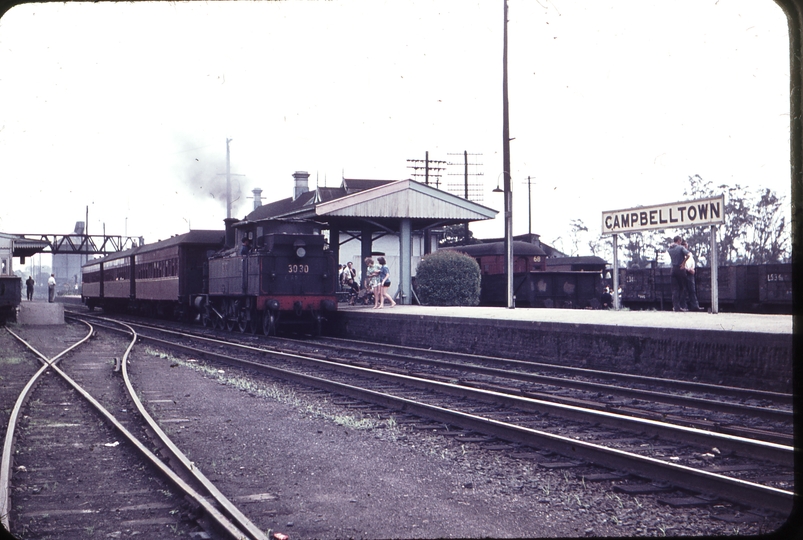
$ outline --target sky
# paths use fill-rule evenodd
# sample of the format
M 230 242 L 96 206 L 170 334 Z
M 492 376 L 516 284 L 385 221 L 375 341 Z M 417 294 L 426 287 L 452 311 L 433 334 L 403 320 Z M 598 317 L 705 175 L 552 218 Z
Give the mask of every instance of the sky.
M 148 243 L 193 229 L 222 229 L 225 206 L 226 140 L 230 149 L 235 218 L 252 211 L 251 189 L 262 188 L 264 203 L 292 196 L 294 171 L 309 171 L 311 185 L 339 186 L 342 178 L 420 179 L 410 160 L 445 160 L 439 186 L 462 189 L 463 152 L 468 151 L 473 201 L 501 212 L 495 220 L 470 226 L 479 239 L 504 236 L 502 196 L 491 191 L 502 182 L 502 0 L 292 0 L 275 2 L 211 2 L 49 3 L 16 5 L 0 19 L 0 126 L 0 232 L 23 234 L 66 234 L 89 213 L 89 233 L 142 236 Z M 623 0 L 619 1 L 509 0 L 508 68 L 513 235 L 535 232 L 546 242 L 567 248 L 571 221 L 580 220 L 599 238 L 602 211 L 681 201 L 691 175 L 714 183 L 773 190 L 789 202 L 789 45 L 785 14 L 772 0 Z

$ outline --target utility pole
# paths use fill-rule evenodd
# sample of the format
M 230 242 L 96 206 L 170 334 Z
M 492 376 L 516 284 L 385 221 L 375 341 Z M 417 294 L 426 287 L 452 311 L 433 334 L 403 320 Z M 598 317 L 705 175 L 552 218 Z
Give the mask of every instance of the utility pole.
M 226 215 L 227 218 L 231 218 L 232 197 L 231 194 L 231 176 L 246 176 L 243 174 L 232 174 L 230 171 L 230 149 L 229 144 L 233 139 L 226 138 L 226 143 Z
M 513 270 L 512 221 L 512 199 L 510 165 L 509 109 L 508 105 L 508 79 L 507 58 L 508 36 L 508 0 L 503 0 L 504 6 L 503 55 L 503 85 L 502 89 L 503 99 L 503 163 L 504 185 L 505 239 L 504 241 L 506 257 L 507 307 L 512 310 L 515 306 L 513 294 Z
M 474 202 L 478 202 L 482 200 L 483 187 L 481 183 L 473 184 L 469 184 L 469 165 L 478 166 L 482 164 L 476 163 L 469 163 L 468 155 L 479 156 L 482 154 L 469 154 L 466 150 L 461 154 L 451 153 L 447 155 L 463 155 L 463 163 L 448 163 L 448 165 L 463 165 L 463 171 L 462 175 L 464 179 L 463 184 L 447 184 L 447 191 L 454 193 L 462 186 L 463 196 L 466 200 L 470 200 Z M 469 222 L 465 222 L 464 241 L 464 245 L 468 244 L 469 234 Z M 483 176 L 482 172 L 471 173 L 474 176 Z M 449 173 L 450 176 L 456 176 L 461 175 L 461 173 Z
M 531 189 L 534 182 L 531 182 L 531 177 L 529 176 L 527 177 L 528 195 L 528 219 L 529 223 L 528 228 L 528 234 L 532 236 L 532 198 Z
M 89 235 L 88 227 L 89 223 L 88 218 L 88 204 L 86 207 L 85 225 L 84 230 L 85 237 L 84 241 L 88 241 Z M 88 254 L 85 254 L 85 259 L 84 263 L 86 264 L 88 261 Z
M 226 140 L 226 182 L 227 180 L 226 189 L 226 205 L 227 211 L 226 218 L 231 218 L 231 186 L 230 163 L 230 150 L 229 143 L 233 140 L 228 138 Z
M 483 154 L 463 152 L 461 153 L 449 153 L 450 156 L 463 156 L 463 162 L 450 162 L 446 165 L 453 166 L 462 166 L 463 170 L 461 173 L 448 173 L 449 176 L 463 176 L 463 183 L 453 183 L 447 184 L 447 191 L 456 195 L 462 190 L 462 197 L 473 202 L 478 202 L 482 200 L 484 187 L 481 183 L 469 183 L 469 176 L 481 177 L 485 174 L 482 172 L 469 173 L 469 166 L 477 167 L 483 165 L 480 163 L 469 163 L 469 156 L 480 156 Z
M 434 160 L 430 160 L 428 151 L 426 151 L 424 160 L 407 159 L 408 163 L 414 163 L 414 165 L 408 165 L 408 168 L 412 168 L 415 172 L 411 176 L 424 176 L 426 185 L 429 185 L 430 170 L 435 172 L 431 175 L 435 178 L 435 186 L 437 190 L 439 187 L 440 171 L 444 170 L 445 161 Z M 417 165 L 422 162 L 425 165 Z M 418 171 L 423 170 L 423 174 Z

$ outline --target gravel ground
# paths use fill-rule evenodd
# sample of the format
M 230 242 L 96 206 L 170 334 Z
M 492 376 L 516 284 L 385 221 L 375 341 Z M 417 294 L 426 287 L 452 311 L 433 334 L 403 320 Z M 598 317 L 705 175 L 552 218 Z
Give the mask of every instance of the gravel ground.
M 785 521 L 777 516 L 750 522 L 731 522 L 713 518 L 714 514 L 734 514 L 735 509 L 727 505 L 675 508 L 657 503 L 656 496 L 632 496 L 613 492 L 611 482 L 585 482 L 585 475 L 602 472 L 589 466 L 555 471 L 539 467 L 534 460 L 512 457 L 509 446 L 459 442 L 439 430 L 423 429 L 398 416 L 380 415 L 338 404 L 346 400 L 279 383 L 261 382 L 236 369 L 213 367 L 184 356 L 171 356 L 142 345 L 135 350 L 129 370 L 145 404 L 192 461 L 262 529 L 287 534 L 291 539 L 384 538 L 489 538 L 755 535 L 779 530 Z M 0 371 L 5 359 L 19 357 L 19 353 L 6 354 L 8 342 L 0 337 Z M 8 392 L 1 406 L 8 412 Z M 0 384 L 10 381 L 0 372 Z M 55 332 L 51 326 L 42 332 Z
M 226 492 L 240 498 L 248 494 L 262 494 L 262 501 L 242 505 L 259 527 L 288 534 L 294 538 L 506 538 L 610 536 L 739 535 L 770 532 L 784 524 L 778 517 L 751 522 L 733 523 L 713 518 L 711 514 L 732 514 L 735 510 L 728 505 L 677 509 L 657 503 L 654 496 L 630 496 L 613 492 L 611 482 L 587 483 L 583 475 L 602 472 L 591 467 L 560 470 L 542 469 L 533 460 L 512 458 L 508 452 L 479 443 L 460 443 L 438 431 L 421 429 L 400 420 L 368 415 L 342 405 L 340 398 L 296 391 L 282 384 L 258 383 L 234 368 L 210 368 L 191 359 L 139 351 L 133 363 L 134 379 L 145 388 L 174 393 L 174 402 L 168 408 L 152 405 L 156 418 L 185 418 L 188 422 L 172 423 L 174 436 L 200 468 Z

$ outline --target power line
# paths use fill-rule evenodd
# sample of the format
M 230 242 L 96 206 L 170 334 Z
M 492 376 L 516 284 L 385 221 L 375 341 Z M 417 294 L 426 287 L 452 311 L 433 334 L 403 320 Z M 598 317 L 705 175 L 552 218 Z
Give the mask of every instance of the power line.
M 468 180 L 470 176 L 480 177 L 485 175 L 480 171 L 469 173 L 469 166 L 478 167 L 482 165 L 481 163 L 469 163 L 469 156 L 482 156 L 482 153 L 469 153 L 465 151 L 461 153 L 449 153 L 446 155 L 457 156 L 463 155 L 463 161 L 458 163 L 452 162 L 448 163 L 449 166 L 463 166 L 463 172 L 457 173 L 448 173 L 449 176 L 463 176 L 464 180 L 462 184 L 453 183 L 447 184 L 447 191 L 454 194 L 462 197 L 473 202 L 479 202 L 483 200 L 484 187 L 482 183 L 472 183 Z M 462 195 L 458 194 L 462 190 Z
M 414 165 L 409 165 L 407 166 L 415 171 L 411 176 L 418 177 L 424 176 L 426 185 L 430 185 L 430 177 L 434 178 L 436 190 L 437 188 L 438 190 L 441 173 L 439 172 L 446 169 L 440 165 L 444 165 L 448 162 L 429 159 L 429 152 L 425 151 L 425 160 L 408 159 L 407 163 L 414 163 Z M 423 165 L 418 165 L 419 163 L 423 163 Z M 423 173 L 419 172 L 423 169 Z

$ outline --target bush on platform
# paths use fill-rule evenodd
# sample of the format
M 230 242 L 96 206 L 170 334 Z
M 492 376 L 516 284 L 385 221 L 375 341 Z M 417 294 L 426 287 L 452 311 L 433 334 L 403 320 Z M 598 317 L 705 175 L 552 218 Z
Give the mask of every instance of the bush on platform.
M 479 304 L 480 294 L 481 272 L 479 265 L 473 258 L 465 254 L 454 251 L 438 251 L 423 259 L 419 264 L 416 271 L 416 293 L 421 303 L 425 305 L 452 306 L 475 306 Z

